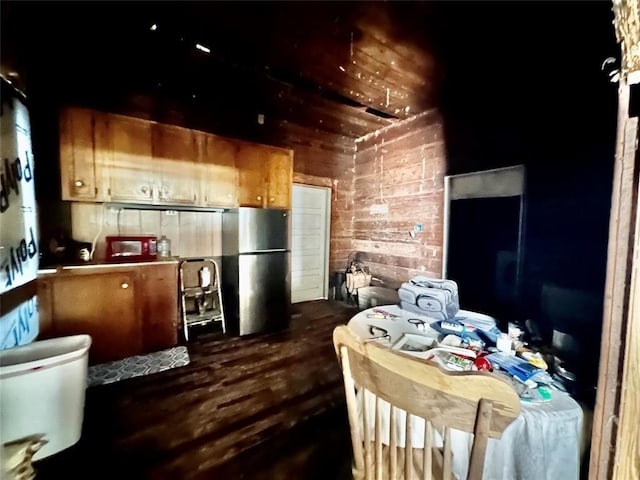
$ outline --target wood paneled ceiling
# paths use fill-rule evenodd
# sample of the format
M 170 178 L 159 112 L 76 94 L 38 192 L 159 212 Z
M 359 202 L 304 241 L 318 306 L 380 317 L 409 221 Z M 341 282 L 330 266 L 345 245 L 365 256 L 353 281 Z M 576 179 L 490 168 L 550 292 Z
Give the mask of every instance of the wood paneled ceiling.
M 181 121 L 187 126 L 208 125 L 225 133 L 250 130 L 249 136 L 277 137 L 283 123 L 345 143 L 420 112 L 445 104 L 443 110 L 462 109 L 464 119 L 476 115 L 480 125 L 487 124 L 487 116 L 507 121 L 515 115 L 536 125 L 549 114 L 546 109 L 564 105 L 572 112 L 593 104 L 578 95 L 567 96 L 558 79 L 563 78 L 580 83 L 586 92 L 598 86 L 601 61 L 619 52 L 611 25 L 612 14 L 609 2 L 550 2 L 374 2 L 360 1 L 278 2 L 29 2 L 6 0 L 1 2 L 0 59 L 4 72 L 16 70 L 40 102 L 49 100 L 53 91 L 62 102 L 85 103 L 108 109 L 138 101 L 140 112 L 156 109 L 151 116 L 161 121 Z M 182 118 L 186 104 L 192 118 Z M 258 114 L 264 114 L 264 126 L 257 123 Z M 209 53 L 196 49 L 196 43 L 205 46 Z
M 43 76 L 70 96 L 81 95 L 111 98 L 125 92 L 137 92 L 182 102 L 193 102 L 218 115 L 256 117 L 262 113 L 265 122 L 287 122 L 355 139 L 397 121 L 435 107 L 442 74 L 435 38 L 439 25 L 434 3 L 408 2 L 112 2 L 106 4 L 83 2 L 43 4 L 3 2 L 3 53 L 22 65 L 27 75 L 42 83 Z

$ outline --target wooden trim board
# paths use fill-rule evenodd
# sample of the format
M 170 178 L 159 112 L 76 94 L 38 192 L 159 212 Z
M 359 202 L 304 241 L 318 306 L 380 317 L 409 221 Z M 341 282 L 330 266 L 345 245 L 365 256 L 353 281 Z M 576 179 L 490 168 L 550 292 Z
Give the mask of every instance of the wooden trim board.
M 635 219 L 638 199 L 635 184 L 637 178 L 636 147 L 637 119 L 629 119 L 628 114 L 630 90 L 627 84 L 622 80 L 619 87 L 618 114 L 618 126 L 614 170 L 607 267 L 604 301 L 603 322 L 597 394 L 592 434 L 589 479 L 611 478 L 616 450 L 616 436 L 621 403 L 620 390 L 621 373 L 625 365 L 624 351 L 627 334 L 629 307 L 629 282 L 633 261 L 631 254 L 633 247 L 633 223 Z M 638 418 L 633 423 L 638 424 Z

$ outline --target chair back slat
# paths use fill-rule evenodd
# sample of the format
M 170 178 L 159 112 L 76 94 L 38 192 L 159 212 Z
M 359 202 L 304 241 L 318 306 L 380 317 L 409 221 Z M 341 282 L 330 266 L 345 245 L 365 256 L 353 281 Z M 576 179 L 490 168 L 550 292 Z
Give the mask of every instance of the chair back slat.
M 371 416 L 368 411 L 370 407 L 368 402 L 362 402 L 363 410 L 363 424 L 364 432 L 363 430 L 364 442 L 365 468 L 365 480 L 373 480 L 373 474 L 372 449 L 371 427 L 370 420 Z
M 375 403 L 375 415 L 374 419 L 375 423 L 375 462 L 376 474 L 375 476 L 376 480 L 382 480 L 382 469 L 383 465 L 382 456 L 382 443 L 380 403 L 380 398 L 376 396 Z
M 424 436 L 423 467 L 423 476 L 424 480 L 432 480 L 432 467 L 433 457 L 432 450 L 433 446 L 432 441 L 432 435 L 433 437 L 431 422 L 427 420 L 425 422 Z
M 389 471 L 389 478 L 392 480 L 396 480 L 397 474 L 397 431 L 395 427 L 395 424 L 397 416 L 397 408 L 391 404 L 390 409 L 390 431 L 389 448 L 390 452 Z
M 412 467 L 413 453 L 411 443 L 412 427 L 411 420 L 411 416 L 408 412 L 405 416 L 405 443 L 404 452 L 405 456 L 404 458 L 405 462 L 404 469 L 404 480 L 411 480 L 412 476 Z
M 443 479 L 448 480 L 452 478 L 452 462 L 453 456 L 451 444 L 451 433 L 450 428 L 445 426 L 444 428 L 443 447 L 444 466 L 443 467 Z
M 476 426 L 474 433 L 474 440 L 470 456 L 469 467 L 468 480 L 481 480 L 484 464 L 486 449 L 488 441 L 488 433 L 492 412 L 492 404 L 491 400 L 481 399 L 478 411 Z
M 350 372 L 350 368 L 348 352 L 346 346 L 340 348 L 340 357 L 342 366 L 348 417 L 350 426 L 352 445 L 352 449 L 354 457 L 354 464 L 356 471 L 364 472 L 364 466 L 363 443 L 360 434 L 360 426 L 357 401 L 354 382 Z
M 469 479 L 481 479 L 488 438 L 500 438 L 504 429 L 520 414 L 520 401 L 514 389 L 504 380 L 486 372 L 452 372 L 441 369 L 437 364 L 395 351 L 373 342 L 364 342 L 353 334 L 346 325 L 334 329 L 334 345 L 342 365 L 354 456 L 354 475 L 367 480 L 380 479 L 388 472 L 389 478 L 395 480 L 402 469 L 402 478 L 413 480 L 417 478 L 430 479 L 432 471 L 438 478 L 452 478 L 451 428 L 475 434 L 469 465 Z M 412 445 L 412 428 L 419 428 L 421 419 L 425 420 L 424 444 L 419 446 Z M 435 430 L 444 427 L 442 449 L 435 448 L 433 436 Z M 396 425 L 405 411 L 404 442 L 396 434 Z M 389 436 L 385 436 L 387 425 L 382 426 L 382 417 L 389 411 Z M 356 389 L 360 390 L 361 398 L 356 397 Z M 366 401 L 372 394 L 374 402 Z M 381 466 L 388 461 L 388 469 Z

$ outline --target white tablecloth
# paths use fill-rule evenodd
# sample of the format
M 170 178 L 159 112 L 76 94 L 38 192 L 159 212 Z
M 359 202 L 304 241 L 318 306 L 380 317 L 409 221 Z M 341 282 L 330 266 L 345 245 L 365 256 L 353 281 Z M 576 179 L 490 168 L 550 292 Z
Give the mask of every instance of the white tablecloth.
M 540 403 L 521 402 L 521 414 L 505 431 L 500 440 L 489 439 L 483 475 L 483 480 L 577 480 L 579 476 L 580 444 L 583 416 L 579 404 L 565 393 L 553 391 L 552 401 Z M 377 307 L 360 312 L 347 324 L 357 335 L 364 339 L 372 337 L 370 326 L 384 328 L 392 339 L 379 340 L 383 344 L 392 345 L 404 332 L 436 337 L 437 333 L 428 328 L 424 330 L 409 322 L 408 318 L 419 318 L 415 314 L 403 311 L 394 305 Z M 466 478 L 467 463 L 470 452 L 472 436 L 464 432 L 452 431 L 452 444 L 454 456 L 454 472 L 458 479 Z M 423 448 L 424 421 L 416 418 L 412 426 L 411 444 L 415 448 Z M 388 405 L 382 407 L 382 422 L 383 442 L 388 444 L 389 421 Z M 397 418 L 396 431 L 399 445 L 404 447 L 404 411 Z M 394 318 L 369 318 L 366 314 L 373 314 L 375 310 L 381 310 L 399 316 Z M 374 404 L 370 395 L 366 395 L 370 414 L 374 413 Z M 463 312 L 470 315 L 474 312 Z
M 521 402 L 521 414 L 505 431 L 500 440 L 489 439 L 483 480 L 517 479 L 528 480 L 577 480 L 579 476 L 580 454 L 580 441 L 582 429 L 583 413 L 578 403 L 565 393 L 554 391 L 552 401 L 544 403 L 535 403 Z M 469 435 L 467 435 L 467 452 L 470 447 Z M 461 473 L 467 473 L 455 462 Z

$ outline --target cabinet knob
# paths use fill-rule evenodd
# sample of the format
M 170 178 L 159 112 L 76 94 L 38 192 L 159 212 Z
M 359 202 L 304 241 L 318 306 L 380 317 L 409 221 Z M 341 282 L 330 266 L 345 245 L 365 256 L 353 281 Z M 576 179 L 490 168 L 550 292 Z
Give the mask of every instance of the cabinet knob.
M 129 286 L 130 285 L 126 282 L 122 282 L 121 284 L 121 288 L 123 289 L 127 289 Z
M 272 202 L 274 202 L 275 198 L 276 197 L 270 197 L 269 201 Z
M 143 185 L 140 189 L 141 193 L 144 193 L 142 194 L 147 195 L 149 192 L 149 187 L 147 185 Z
M 260 200 L 261 202 L 262 198 L 261 196 L 257 196 L 256 198 L 259 202 Z
M 84 182 L 81 180 L 76 180 L 75 182 L 75 186 L 78 187 L 82 187 L 84 186 Z

